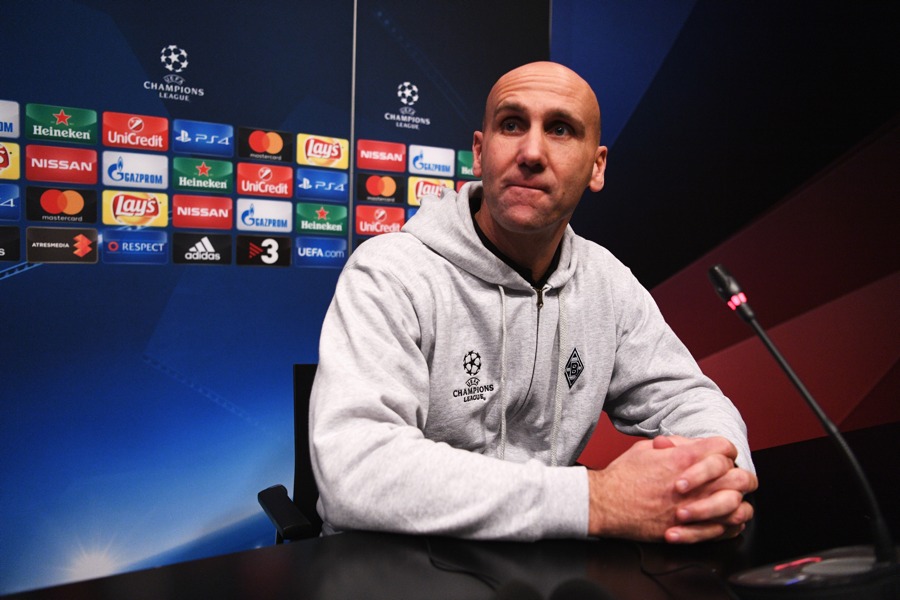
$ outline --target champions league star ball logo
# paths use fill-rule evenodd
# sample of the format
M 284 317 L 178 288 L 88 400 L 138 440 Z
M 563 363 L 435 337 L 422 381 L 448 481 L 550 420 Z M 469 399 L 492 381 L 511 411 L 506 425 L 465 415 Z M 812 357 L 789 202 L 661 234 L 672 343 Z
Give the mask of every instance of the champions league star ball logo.
M 403 104 L 412 107 L 419 99 L 417 86 L 409 82 L 403 82 L 398 86 L 397 95 Z
M 185 70 L 188 66 L 188 55 L 185 50 L 175 45 L 168 45 L 161 50 L 160 60 L 168 71 L 175 73 L 179 73 Z
M 481 357 L 476 351 L 469 351 L 464 357 L 463 364 L 465 372 L 471 376 L 477 375 L 481 368 Z

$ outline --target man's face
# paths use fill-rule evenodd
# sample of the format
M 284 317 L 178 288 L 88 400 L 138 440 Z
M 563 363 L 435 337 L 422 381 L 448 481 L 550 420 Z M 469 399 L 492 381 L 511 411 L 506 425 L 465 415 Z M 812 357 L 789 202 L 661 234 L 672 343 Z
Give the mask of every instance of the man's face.
M 484 198 L 494 226 L 510 233 L 558 232 L 566 226 L 586 187 L 598 192 L 603 187 L 606 156 L 606 148 L 599 146 L 600 114 L 596 99 L 588 84 L 567 68 L 551 63 L 534 63 L 512 71 L 497 81 L 488 98 L 482 132 L 475 132 L 473 142 L 474 174 L 482 178 L 484 185 Z

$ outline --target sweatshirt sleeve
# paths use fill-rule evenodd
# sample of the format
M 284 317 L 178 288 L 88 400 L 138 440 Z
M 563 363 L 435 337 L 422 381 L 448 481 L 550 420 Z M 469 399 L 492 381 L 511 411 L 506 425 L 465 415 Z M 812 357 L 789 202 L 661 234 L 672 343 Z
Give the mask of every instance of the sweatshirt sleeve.
M 738 450 L 737 466 L 755 472 L 750 453 L 746 427 L 736 407 L 701 370 L 689 351 L 666 323 L 650 293 L 629 273 L 621 279 L 616 302 L 618 345 L 608 399 L 605 408 L 616 428 L 628 434 L 649 437 L 660 435 L 678 435 L 695 438 L 721 436 L 732 442 Z
M 310 406 L 311 452 L 323 519 L 337 530 L 358 529 L 448 535 L 471 538 L 528 540 L 553 537 L 582 537 L 587 535 L 588 487 L 586 470 L 580 467 L 549 467 L 535 460 L 519 465 L 429 440 L 422 433 L 428 417 L 429 365 L 419 347 L 421 335 L 416 308 L 407 290 L 389 270 L 376 266 L 386 261 L 368 261 L 365 243 L 351 258 L 341 276 L 321 333 L 318 369 Z

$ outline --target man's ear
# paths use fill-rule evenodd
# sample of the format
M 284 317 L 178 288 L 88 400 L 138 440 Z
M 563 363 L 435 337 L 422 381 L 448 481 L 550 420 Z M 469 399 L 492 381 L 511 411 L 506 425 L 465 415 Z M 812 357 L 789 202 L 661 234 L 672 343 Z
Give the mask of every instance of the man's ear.
M 482 149 L 483 133 L 480 131 L 475 131 L 473 135 L 472 151 L 473 153 L 473 176 L 480 178 L 482 175 L 482 169 L 481 165 Z
M 595 158 L 592 169 L 592 172 L 588 187 L 594 192 L 598 192 L 604 187 L 605 181 L 605 172 L 608 149 L 604 146 L 598 146 L 597 150 L 595 154 Z

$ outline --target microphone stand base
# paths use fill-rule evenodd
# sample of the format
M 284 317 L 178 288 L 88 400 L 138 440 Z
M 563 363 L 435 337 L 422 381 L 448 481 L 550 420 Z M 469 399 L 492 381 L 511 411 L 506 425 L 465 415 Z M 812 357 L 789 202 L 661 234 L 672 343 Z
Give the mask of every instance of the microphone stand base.
M 872 546 L 851 546 L 832 549 L 780 563 L 755 568 L 732 575 L 728 580 L 730 588 L 743 600 L 801 600 L 810 599 L 895 600 L 900 599 L 900 565 L 896 561 L 889 563 L 876 563 Z

